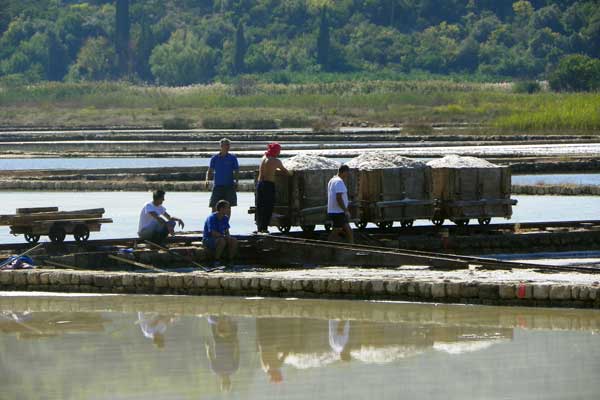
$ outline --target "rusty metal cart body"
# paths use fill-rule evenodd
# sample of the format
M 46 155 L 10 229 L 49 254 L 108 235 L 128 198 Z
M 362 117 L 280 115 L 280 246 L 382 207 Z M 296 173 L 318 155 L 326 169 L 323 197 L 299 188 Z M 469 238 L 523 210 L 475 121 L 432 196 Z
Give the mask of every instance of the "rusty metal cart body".
M 437 225 L 442 225 L 446 218 L 458 225 L 467 225 L 471 219 L 477 219 L 481 225 L 488 225 L 493 217 L 511 218 L 513 206 L 517 204 L 517 200 L 510 198 L 511 192 L 511 173 L 508 167 L 499 166 L 483 168 L 432 168 L 433 184 L 433 196 L 439 201 L 432 222 Z
M 360 206 L 360 219 L 356 224 L 359 229 L 364 229 L 369 222 L 374 223 L 381 229 L 390 228 L 394 222 L 399 222 L 404 227 L 411 227 L 416 219 L 433 219 L 435 208 L 435 201 L 432 196 L 432 189 L 431 168 L 426 166 L 416 166 L 414 167 L 402 167 L 367 170 L 351 170 L 356 179 L 358 188 L 358 202 Z
M 71 211 L 58 211 L 58 207 L 40 207 L 38 208 L 21 208 L 16 210 L 16 214 L 0 216 L 0 225 L 6 225 L 10 227 L 10 233 L 14 235 L 23 234 L 27 242 L 34 243 L 38 242 L 41 236 L 48 236 L 52 242 L 57 243 L 63 242 L 67 235 L 72 235 L 77 242 L 86 242 L 89 238 L 90 232 L 99 232 L 103 223 L 113 223 L 112 219 L 102 217 L 105 211 L 104 208 Z
M 289 232 L 292 226 L 300 226 L 304 232 L 312 232 L 317 225 L 323 225 L 326 230 L 330 229 L 332 223 L 327 214 L 327 185 L 329 181 L 338 171 L 333 169 L 323 170 L 294 170 L 291 176 L 278 171 L 275 177 L 275 185 L 276 191 L 275 204 L 271 220 L 269 225 L 277 227 L 282 232 Z M 348 184 L 348 195 L 351 205 L 356 196 L 356 185 L 351 180 Z M 357 208 L 351 207 L 352 218 L 356 218 Z M 253 214 L 257 210 L 252 207 L 249 212 Z

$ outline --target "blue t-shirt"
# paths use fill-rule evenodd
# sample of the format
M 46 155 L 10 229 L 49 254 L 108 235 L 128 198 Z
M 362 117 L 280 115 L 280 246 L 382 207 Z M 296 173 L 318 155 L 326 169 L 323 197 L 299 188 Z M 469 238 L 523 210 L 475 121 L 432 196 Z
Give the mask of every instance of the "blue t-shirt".
M 219 154 L 212 157 L 210 161 L 209 167 L 214 170 L 214 186 L 228 186 L 234 184 L 233 170 L 239 170 L 239 166 L 237 158 L 229 153 L 224 157 Z
M 219 213 L 215 212 L 210 215 L 207 218 L 204 225 L 203 237 L 208 238 L 212 237 L 211 232 L 218 232 L 225 235 L 225 231 L 230 228 L 229 222 L 229 217 L 225 215 L 220 221 L 217 215 Z

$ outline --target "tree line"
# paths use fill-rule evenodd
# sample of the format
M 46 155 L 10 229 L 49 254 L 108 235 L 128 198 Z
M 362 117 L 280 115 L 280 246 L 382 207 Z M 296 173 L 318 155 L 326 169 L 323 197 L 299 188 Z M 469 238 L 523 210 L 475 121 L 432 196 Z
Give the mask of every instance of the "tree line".
M 547 78 L 561 68 L 583 63 L 594 71 L 600 71 L 600 5 L 598 0 L 524 0 L 514 1 L 473 0 L 208 0 L 0 0 L 0 82 L 86 81 L 119 79 L 165 85 L 184 85 L 209 82 L 240 75 L 282 71 L 315 74 L 321 72 L 377 72 L 408 73 L 422 71 L 437 74 L 476 74 L 489 77 L 532 78 Z

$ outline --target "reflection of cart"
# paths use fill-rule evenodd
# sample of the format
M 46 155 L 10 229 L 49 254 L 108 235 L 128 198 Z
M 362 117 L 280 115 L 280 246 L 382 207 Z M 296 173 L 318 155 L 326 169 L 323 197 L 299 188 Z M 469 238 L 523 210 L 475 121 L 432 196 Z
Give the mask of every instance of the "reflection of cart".
M 511 188 L 511 176 L 509 167 L 486 168 L 432 168 L 433 184 L 433 195 L 439 202 L 432 222 L 437 225 L 442 225 L 445 219 L 449 219 L 457 225 L 467 225 L 471 219 L 477 219 L 482 226 L 490 223 L 492 217 L 510 218 L 512 214 L 512 206 L 517 204 L 516 200 L 510 198 Z
M 336 174 L 338 170 L 295 170 L 291 176 L 278 172 L 275 177 L 276 199 L 270 226 L 275 226 L 282 232 L 289 232 L 292 226 L 300 226 L 304 232 L 312 232 L 317 225 L 322 225 L 328 230 L 332 226 L 327 214 L 327 185 L 330 179 Z M 354 199 L 354 187 L 350 182 L 348 192 L 350 202 Z M 255 208 L 251 208 L 250 213 L 255 212 Z M 353 207 L 350 207 L 351 212 L 355 212 Z
M 391 168 L 352 171 L 352 176 L 356 177 L 360 207 L 360 220 L 356 224 L 358 228 L 364 229 L 369 222 L 375 223 L 380 229 L 388 229 L 397 221 L 404 227 L 411 227 L 415 219 L 429 219 L 433 217 L 435 203 L 432 197 L 431 180 L 431 171 L 430 167 Z
M 112 219 L 108 218 L 101 218 L 105 211 L 103 208 L 71 211 L 58 211 L 58 207 L 43 207 L 41 208 L 27 208 L 17 209 L 16 214 L 0 216 L 0 225 L 9 225 L 13 235 L 23 234 L 27 242 L 34 243 L 38 242 L 41 236 L 48 236 L 52 242 L 59 243 L 63 242 L 67 234 L 72 235 L 77 242 L 86 242 L 89 238 L 90 232 L 98 232 L 101 228 L 101 224 L 106 223 L 112 223 Z

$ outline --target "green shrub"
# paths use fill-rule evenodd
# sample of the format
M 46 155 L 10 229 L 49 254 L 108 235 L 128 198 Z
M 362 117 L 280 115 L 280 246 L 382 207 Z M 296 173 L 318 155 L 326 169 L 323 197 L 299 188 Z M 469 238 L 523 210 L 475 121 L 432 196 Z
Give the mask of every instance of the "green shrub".
M 541 85 L 536 81 L 518 81 L 513 84 L 513 88 L 512 89 L 514 93 L 521 93 L 526 94 L 524 93 L 531 94 L 536 93 L 541 91 Z
M 569 55 L 561 59 L 557 67 L 549 76 L 549 83 L 551 88 L 556 91 L 589 91 L 600 90 L 600 60 L 583 55 Z

